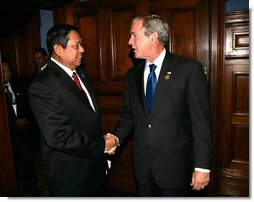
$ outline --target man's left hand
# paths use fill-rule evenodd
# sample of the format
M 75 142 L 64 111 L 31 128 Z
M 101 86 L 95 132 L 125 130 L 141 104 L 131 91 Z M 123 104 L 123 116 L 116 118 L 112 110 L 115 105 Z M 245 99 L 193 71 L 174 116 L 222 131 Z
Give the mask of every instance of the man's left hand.
M 211 173 L 207 172 L 194 171 L 192 175 L 192 180 L 191 185 L 193 190 L 200 190 L 205 188 L 208 184 L 210 180 L 210 174 Z

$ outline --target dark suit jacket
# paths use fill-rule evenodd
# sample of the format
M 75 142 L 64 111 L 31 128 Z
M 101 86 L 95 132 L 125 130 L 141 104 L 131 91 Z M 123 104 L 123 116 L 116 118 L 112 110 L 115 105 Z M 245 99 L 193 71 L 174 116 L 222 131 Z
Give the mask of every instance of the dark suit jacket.
M 42 159 L 45 172 L 48 183 L 49 189 L 54 196 L 87 196 L 91 195 L 103 185 L 105 178 L 106 162 L 104 156 L 104 152 L 105 144 L 98 112 L 98 107 L 96 103 L 95 96 L 91 89 L 88 79 L 81 69 L 76 70 L 88 90 L 95 106 L 96 114 L 92 109 L 90 105 L 84 101 L 84 95 L 65 71 L 56 64 L 50 60 L 46 68 L 35 80 L 31 85 L 29 89 L 29 101 L 43 136 L 42 143 Z
M 197 61 L 167 52 L 163 62 L 156 89 L 153 107 L 151 114 L 148 114 L 145 101 L 143 77 L 145 62 L 129 70 L 126 74 L 125 81 L 124 100 L 124 104 L 120 118 L 115 131 L 121 143 L 123 142 L 129 133 L 133 130 L 133 149 L 134 171 L 138 182 L 144 184 L 148 178 L 149 168 L 151 168 L 157 184 L 162 188 L 168 189 L 182 187 L 190 184 L 191 180 L 191 174 L 194 167 L 204 168 L 209 169 L 211 162 L 211 146 L 210 114 L 207 82 L 202 65 Z

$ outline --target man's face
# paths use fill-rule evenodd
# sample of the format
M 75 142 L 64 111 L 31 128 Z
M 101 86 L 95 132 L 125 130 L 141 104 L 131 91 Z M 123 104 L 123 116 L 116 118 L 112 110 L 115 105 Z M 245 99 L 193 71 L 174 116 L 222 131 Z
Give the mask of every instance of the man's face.
M 144 33 L 143 25 L 143 21 L 141 20 L 135 20 L 137 21 L 133 21 L 131 27 L 130 31 L 130 35 L 131 35 L 128 43 L 132 48 L 134 52 L 135 56 L 135 58 L 146 59 L 148 59 L 150 56 L 151 42 L 150 36 L 146 36 Z
M 33 56 L 34 62 L 36 67 L 40 68 L 44 66 L 47 62 L 47 56 L 45 56 L 40 52 L 36 52 L 36 54 L 35 52 Z
M 2 68 L 3 66 L 3 74 L 4 84 L 6 84 L 10 81 L 11 77 L 11 72 L 8 64 L 7 63 L 3 63 Z
M 84 49 L 81 44 L 82 44 L 82 41 L 79 34 L 75 31 L 71 31 L 69 34 L 69 40 L 65 49 L 61 47 L 58 47 L 61 49 L 60 52 L 59 58 L 61 63 L 66 66 L 73 70 L 77 67 L 81 65 L 82 58 L 83 52 L 84 54 Z

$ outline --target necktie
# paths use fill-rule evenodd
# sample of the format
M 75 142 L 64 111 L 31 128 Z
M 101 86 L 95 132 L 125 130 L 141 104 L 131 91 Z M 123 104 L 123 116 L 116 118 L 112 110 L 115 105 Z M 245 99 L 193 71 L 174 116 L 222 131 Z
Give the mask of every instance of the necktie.
M 153 99 L 156 87 L 156 82 L 157 82 L 156 78 L 155 69 L 157 66 L 155 64 L 151 64 L 149 65 L 150 69 L 150 72 L 148 76 L 146 90 L 146 100 L 148 112 L 150 113 L 152 108 L 153 103 Z
M 72 79 L 73 77 L 74 81 L 79 88 L 83 93 L 85 93 L 81 86 L 80 82 L 76 73 L 77 72 L 73 72 Z
M 91 106 L 94 111 L 95 111 L 93 104 L 89 101 L 88 96 L 84 90 L 81 85 L 78 77 L 76 73 L 77 72 L 73 72 L 72 78 L 73 76 L 74 81 L 79 88 L 81 90 L 85 97 L 85 102 L 86 102 Z
M 13 96 L 9 89 L 8 85 L 6 85 L 8 84 L 4 85 L 5 91 L 9 100 L 12 104 L 15 104 L 15 99 L 13 99 Z

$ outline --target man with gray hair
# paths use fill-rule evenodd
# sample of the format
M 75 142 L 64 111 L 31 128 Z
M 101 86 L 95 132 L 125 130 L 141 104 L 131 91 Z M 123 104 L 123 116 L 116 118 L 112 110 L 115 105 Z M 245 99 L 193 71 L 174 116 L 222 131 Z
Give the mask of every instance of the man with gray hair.
M 120 145 L 122 144 L 130 133 L 133 132 L 133 158 L 134 172 L 137 183 L 140 196 L 154 196 L 183 197 L 190 196 L 191 190 L 203 190 L 208 184 L 210 179 L 209 172 L 210 174 L 212 151 L 211 122 L 207 80 L 201 63 L 193 59 L 181 56 L 168 52 L 165 47 L 168 40 L 168 33 L 169 29 L 167 24 L 160 16 L 154 15 L 142 17 L 136 17 L 132 22 L 129 43 L 134 52 L 135 58 L 144 60 L 132 68 L 127 71 L 125 78 L 124 101 L 121 115 L 113 134 L 118 137 Z

